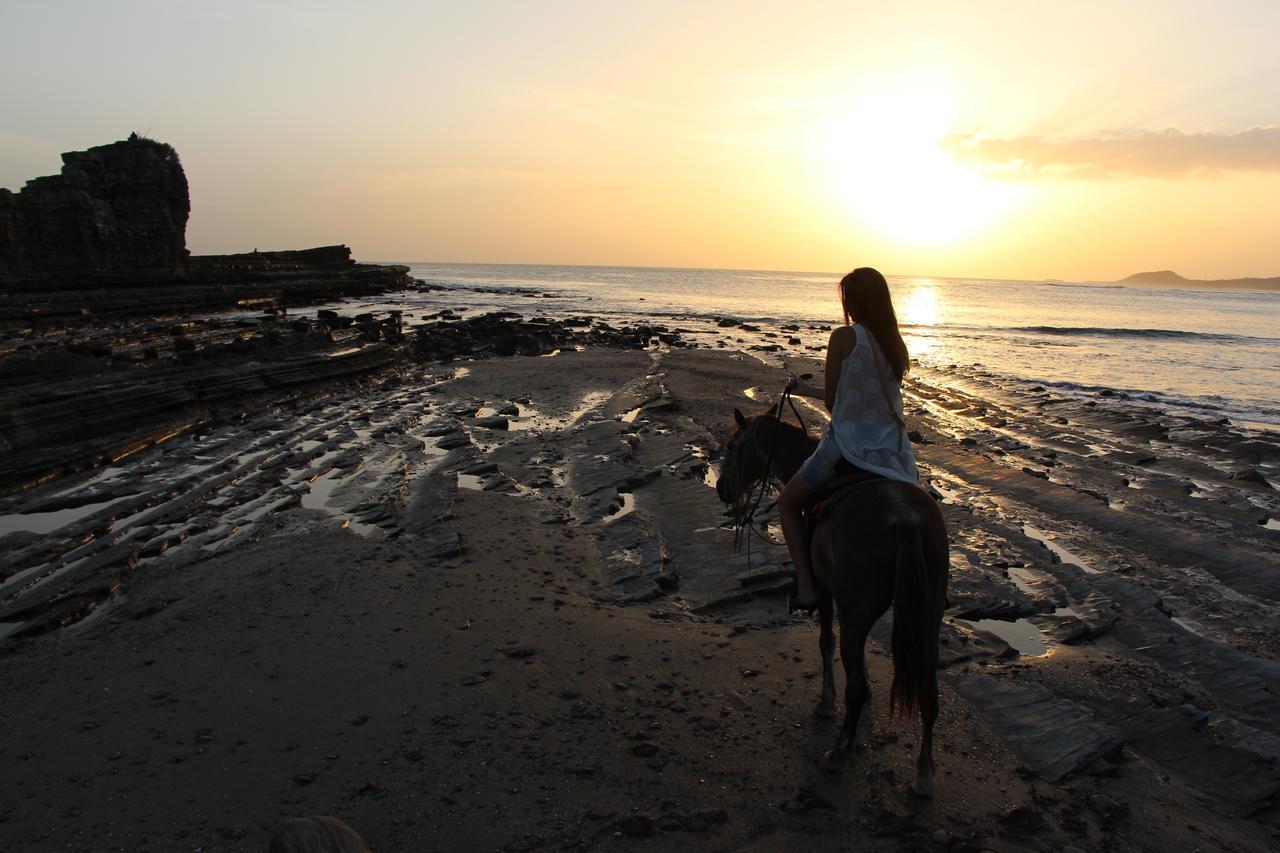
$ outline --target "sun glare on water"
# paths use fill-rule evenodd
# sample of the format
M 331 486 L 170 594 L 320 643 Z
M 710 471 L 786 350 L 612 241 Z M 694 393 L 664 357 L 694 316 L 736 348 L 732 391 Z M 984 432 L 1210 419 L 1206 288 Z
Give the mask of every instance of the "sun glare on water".
M 952 131 L 951 104 L 943 88 L 925 83 L 899 83 L 881 86 L 834 100 L 828 115 L 817 123 L 812 141 L 821 179 L 836 209 L 885 236 L 906 244 L 925 246 L 940 245 L 972 237 L 1014 210 L 1023 196 L 1023 188 L 987 179 L 950 158 L 937 142 Z

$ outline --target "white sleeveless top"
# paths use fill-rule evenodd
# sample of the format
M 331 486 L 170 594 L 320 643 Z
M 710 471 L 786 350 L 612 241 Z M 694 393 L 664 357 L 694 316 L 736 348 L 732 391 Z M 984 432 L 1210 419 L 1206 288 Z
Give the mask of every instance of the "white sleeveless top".
M 900 383 L 894 378 L 890 364 L 869 330 L 859 324 L 852 324 L 857 340 L 854 349 L 844 359 L 832 411 L 831 432 L 846 460 L 859 467 L 898 481 L 918 483 L 918 474 L 913 450 L 901 423 L 904 419 Z

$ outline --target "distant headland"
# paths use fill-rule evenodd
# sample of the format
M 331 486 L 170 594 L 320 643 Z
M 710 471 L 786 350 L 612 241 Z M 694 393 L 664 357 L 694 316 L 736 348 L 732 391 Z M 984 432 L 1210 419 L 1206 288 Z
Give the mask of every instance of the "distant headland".
M 1199 289 L 1219 289 L 1280 290 L 1280 277 L 1206 280 L 1188 279 L 1170 269 L 1137 273 L 1113 283 L 1136 286 L 1181 287 Z

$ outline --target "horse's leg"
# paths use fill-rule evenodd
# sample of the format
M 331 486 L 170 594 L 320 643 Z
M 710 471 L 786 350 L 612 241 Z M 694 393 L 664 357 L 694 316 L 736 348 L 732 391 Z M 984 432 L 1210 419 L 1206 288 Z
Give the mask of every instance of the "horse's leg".
M 870 689 L 866 674 L 865 651 L 865 642 L 870 629 L 875 620 L 866 618 L 863 614 L 842 614 L 841 637 L 841 654 L 846 676 L 846 713 L 840 734 L 833 748 L 826 753 L 821 763 L 823 768 L 829 770 L 843 770 L 850 761 L 855 743 L 858 722 L 865 704 L 870 695 Z
M 912 789 L 914 795 L 924 798 L 932 798 L 934 794 L 934 782 L 935 766 L 932 754 L 933 729 L 938 715 L 938 693 L 936 675 L 920 704 L 920 711 L 922 727 L 922 736 L 920 749 L 917 761 L 917 777 Z
M 822 660 L 822 690 L 820 700 L 815 711 L 815 716 L 826 719 L 833 719 L 836 714 L 836 708 L 833 661 L 834 655 L 834 605 L 832 596 L 828 592 L 822 591 L 819 605 L 820 623 L 820 648 Z
M 917 761 L 917 778 L 911 790 L 917 797 L 933 798 L 935 766 L 932 754 L 933 730 L 938 716 L 939 696 L 937 676 L 937 662 L 938 636 L 946 603 L 946 569 L 940 572 L 933 572 L 930 594 L 932 614 L 932 642 L 930 647 L 933 652 L 930 656 L 931 673 L 920 701 L 922 733 L 920 750 Z

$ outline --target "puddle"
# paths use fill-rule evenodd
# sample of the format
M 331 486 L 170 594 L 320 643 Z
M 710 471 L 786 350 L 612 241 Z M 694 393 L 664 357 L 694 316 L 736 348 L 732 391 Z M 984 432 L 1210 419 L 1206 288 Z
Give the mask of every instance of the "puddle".
M 1042 543 L 1052 552 L 1058 556 L 1061 562 L 1077 565 L 1087 573 L 1092 574 L 1101 574 L 1100 570 L 1093 568 L 1090 563 L 1067 549 L 1059 545 L 1054 541 L 1056 534 L 1046 533 L 1028 524 L 1023 523 L 1023 534 Z
M 82 482 L 55 491 L 50 494 L 49 498 L 58 498 L 84 491 L 91 486 L 104 484 L 121 478 L 133 472 L 133 467 L 121 466 L 108 466 Z
M 1216 490 L 1215 486 L 1209 483 L 1198 480 L 1190 479 L 1191 486 L 1188 490 L 1188 495 L 1195 498 L 1208 499 L 1213 497 Z
M 342 526 L 350 529 L 362 536 L 369 537 L 380 531 L 375 525 L 364 524 L 353 519 L 347 514 L 327 505 L 334 491 L 346 478 L 346 473 L 335 468 L 318 477 L 311 482 L 309 490 L 301 496 L 302 507 L 321 510 L 339 519 Z
M 475 491 L 484 491 L 484 482 L 482 477 L 478 475 L 459 473 L 457 475 L 457 487 Z
M 84 505 L 77 507 L 38 513 L 14 514 L 0 516 L 0 536 L 18 532 L 27 532 L 37 534 L 47 534 L 85 518 L 101 510 L 135 496 L 129 495 L 112 498 L 108 500 Z
M 17 572 L 0 584 L 0 598 L 6 597 L 14 591 L 21 589 L 30 578 L 36 577 L 36 584 L 54 571 L 52 563 L 45 562 Z
M 620 492 L 618 497 L 621 499 L 621 505 L 616 507 L 612 511 L 604 520 L 605 523 L 612 523 L 634 512 L 636 507 L 636 502 L 634 494 L 627 492 Z
M 1176 616 L 1171 616 L 1170 621 L 1192 634 L 1204 638 L 1209 639 L 1203 627 L 1192 621 Z
M 519 405 L 517 414 L 508 419 L 508 431 L 531 430 L 537 428 L 544 428 L 548 426 L 548 421 L 537 412 L 531 408 Z
M 705 484 L 713 489 L 717 487 L 719 476 L 719 463 L 708 463 L 703 470 L 702 475 L 702 479 Z
M 606 391 L 593 391 L 584 396 L 579 407 L 568 415 L 567 424 L 573 426 L 580 422 L 586 415 L 609 399 L 613 393 Z
M 959 490 L 948 487 L 938 480 L 930 480 L 929 485 L 939 493 L 943 498 L 942 502 L 949 504 L 958 504 Z
M 957 620 L 976 628 L 986 631 L 1000 638 L 1024 656 L 1040 657 L 1048 654 L 1049 648 L 1045 642 L 1039 628 L 1023 617 L 1014 621 L 987 619 L 970 621 L 966 620 Z
M 240 523 L 253 523 L 274 512 L 284 509 L 296 503 L 291 495 L 282 497 L 277 494 L 269 493 L 257 502 L 252 502 L 241 508 L 247 510 L 237 515 L 235 520 Z M 257 507 L 253 507 L 253 503 L 259 503 Z
M 1010 566 L 1007 570 L 1010 579 L 1019 590 L 1030 596 L 1038 595 L 1037 585 L 1043 578 L 1043 574 L 1023 567 L 1014 567 Z

